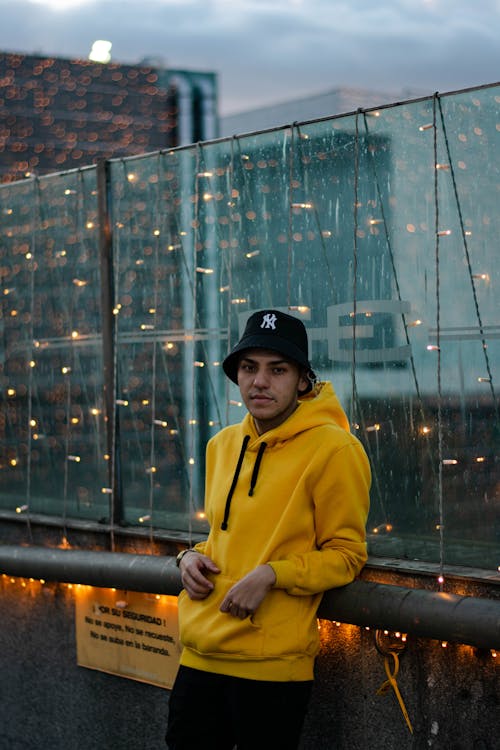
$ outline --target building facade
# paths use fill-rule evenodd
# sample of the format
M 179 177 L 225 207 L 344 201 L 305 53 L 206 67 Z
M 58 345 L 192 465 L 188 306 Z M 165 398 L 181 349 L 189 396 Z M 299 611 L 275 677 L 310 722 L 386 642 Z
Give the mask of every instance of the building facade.
M 7 182 L 23 178 L 32 173 L 39 175 L 92 165 L 100 158 L 106 159 L 137 155 L 217 137 L 217 87 L 215 74 L 165 69 L 154 64 L 128 65 L 25 55 L 0 52 L 0 182 Z
M 221 117 L 220 124 L 220 133 L 222 137 L 258 131 L 304 121 L 341 115 L 361 109 L 367 109 L 379 107 L 390 103 L 412 99 L 432 93 L 406 89 L 397 92 L 379 91 L 371 89 L 359 89 L 339 86 L 333 89 L 308 96 L 280 102 L 267 106 L 242 111 Z

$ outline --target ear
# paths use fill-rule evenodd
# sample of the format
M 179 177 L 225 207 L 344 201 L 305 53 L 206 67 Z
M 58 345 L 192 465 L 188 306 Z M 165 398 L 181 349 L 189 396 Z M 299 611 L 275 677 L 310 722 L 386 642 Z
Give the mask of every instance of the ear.
M 312 386 L 308 373 L 304 370 L 299 371 L 299 379 L 297 387 L 299 397 L 304 395 L 310 391 Z

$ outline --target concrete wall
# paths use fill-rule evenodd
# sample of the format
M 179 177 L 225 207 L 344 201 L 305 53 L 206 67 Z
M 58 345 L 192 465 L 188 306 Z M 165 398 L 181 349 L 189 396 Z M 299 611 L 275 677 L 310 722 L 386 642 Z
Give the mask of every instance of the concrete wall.
M 376 692 L 387 678 L 383 655 L 375 645 L 375 630 L 321 620 L 322 649 L 317 662 L 317 675 L 301 750 L 404 750 L 411 748 L 441 750 L 498 750 L 500 746 L 500 655 L 496 660 L 489 650 L 479 651 L 470 646 L 450 643 L 444 649 L 439 641 L 408 636 L 404 650 L 400 653 L 397 683 L 414 730 L 411 735 L 392 687 L 384 697 Z M 76 657 L 74 595 L 69 585 L 51 582 L 32 585 L 21 578 L 0 577 L 0 750 L 90 750 L 118 748 L 125 750 L 159 750 L 165 747 L 163 738 L 168 708 L 169 690 L 77 666 Z M 362 575 L 367 579 L 417 586 L 431 583 L 405 574 L 367 568 Z M 460 593 L 499 597 L 498 586 L 463 583 Z M 11 544 L 17 534 L 9 533 Z
M 408 638 L 406 648 L 400 656 L 400 669 L 396 679 L 415 733 L 411 736 L 392 688 L 385 696 L 377 695 L 377 690 L 386 679 L 383 656 L 375 646 L 374 632 L 353 626 L 321 621 L 322 649 L 317 665 L 317 677 L 301 750 L 403 750 L 407 748 L 432 748 L 439 750 L 498 750 L 500 719 L 499 665 L 489 652 L 480 653 L 469 646 L 450 644 L 444 649 L 438 641 Z M 48 583 L 30 594 L 30 586 L 23 589 L 21 580 L 2 577 L 0 587 L 1 629 L 0 670 L 0 749 L 5 750 L 91 750 L 120 747 L 124 750 L 153 750 L 164 748 L 163 736 L 168 708 L 168 690 L 77 666 L 72 589 L 62 584 Z

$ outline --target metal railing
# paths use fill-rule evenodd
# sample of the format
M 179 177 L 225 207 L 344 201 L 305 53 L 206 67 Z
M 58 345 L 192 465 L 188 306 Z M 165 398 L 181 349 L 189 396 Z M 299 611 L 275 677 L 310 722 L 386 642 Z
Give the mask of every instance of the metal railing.
M 325 592 L 318 613 L 320 618 L 361 626 L 410 633 L 417 636 L 467 644 L 482 649 L 500 649 L 500 600 L 415 589 L 360 580 L 355 580 L 351 584 Z M 70 550 L 33 546 L 0 545 L 0 573 L 18 577 L 35 578 L 68 583 L 107 587 L 151 593 L 177 595 L 183 586 L 173 556 L 134 554 L 84 550 Z

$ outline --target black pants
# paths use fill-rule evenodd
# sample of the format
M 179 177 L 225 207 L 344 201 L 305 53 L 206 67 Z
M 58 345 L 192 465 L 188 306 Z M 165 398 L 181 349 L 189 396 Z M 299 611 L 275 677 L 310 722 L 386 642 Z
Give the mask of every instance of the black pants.
M 293 750 L 298 747 L 302 728 L 312 688 L 312 681 L 296 682 L 274 682 L 250 680 L 210 673 L 180 666 L 170 697 L 166 742 L 169 750 L 231 750 L 235 747 L 239 750 Z

